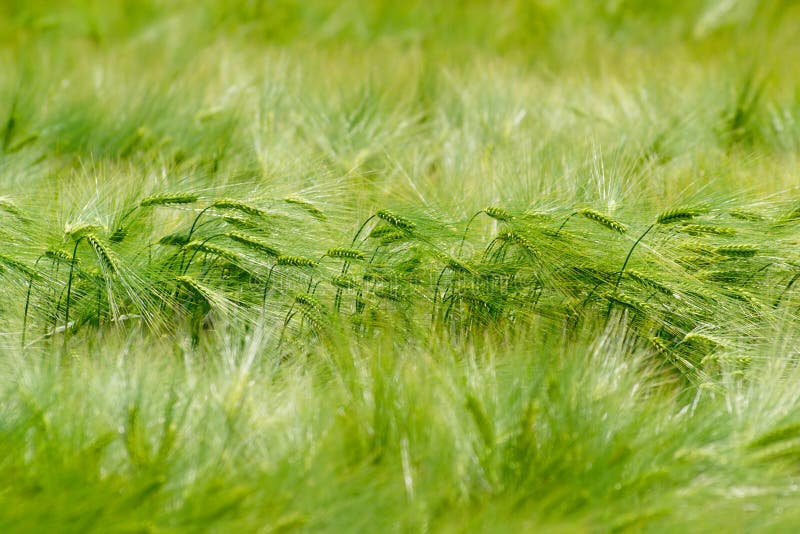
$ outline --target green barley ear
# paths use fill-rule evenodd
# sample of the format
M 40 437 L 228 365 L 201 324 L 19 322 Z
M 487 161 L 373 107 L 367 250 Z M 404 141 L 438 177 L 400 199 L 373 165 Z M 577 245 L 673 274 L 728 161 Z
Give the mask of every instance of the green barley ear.
M 369 238 L 380 239 L 385 236 L 389 234 L 393 234 L 398 232 L 398 230 L 390 226 L 377 226 L 371 230 L 367 237 Z
M 729 236 L 733 236 L 736 234 L 736 230 L 732 228 L 705 224 L 688 224 L 677 229 L 681 232 L 696 236 L 704 234 L 708 235 Z
M 295 302 L 298 306 L 303 317 L 315 328 L 319 329 L 322 325 L 325 317 L 326 311 L 323 305 L 313 296 L 306 294 L 300 294 L 295 297 Z
M 110 243 L 119 243 L 123 241 L 127 237 L 128 233 L 128 229 L 124 227 L 119 227 L 113 232 L 109 238 Z
M 472 274 L 476 274 L 476 271 L 470 265 L 455 258 L 449 256 L 445 254 L 437 254 L 438 259 L 444 263 L 447 268 L 454 272 L 459 272 Z
M 631 279 L 644 288 L 656 291 L 668 296 L 673 296 L 674 292 L 668 287 L 657 281 L 645 276 L 637 271 L 633 270 L 628 270 L 626 273 Z
M 376 216 L 397 228 L 411 232 L 416 226 L 416 224 L 409 220 L 388 210 L 382 209 L 376 212 Z
M 255 217 L 262 217 L 266 215 L 265 211 L 252 204 L 233 199 L 218 199 L 211 204 L 212 207 L 220 209 L 227 209 L 237 211 Z
M 8 268 L 26 276 L 30 278 L 38 278 L 38 274 L 32 269 L 20 262 L 4 255 L 0 255 L 0 264 Z
M 101 240 L 94 233 L 89 233 L 84 236 L 86 240 L 95 252 L 101 262 L 108 270 L 114 274 L 119 274 L 119 266 L 117 261 L 111 250 L 103 244 Z
M 388 228 L 392 231 L 382 233 L 379 239 L 379 244 L 383 246 L 389 245 L 397 242 L 402 241 L 408 238 L 408 234 L 403 231 L 397 230 L 391 227 Z
M 176 205 L 195 203 L 198 199 L 198 196 L 194 194 L 182 193 L 165 193 L 148 196 L 141 200 L 139 204 L 140 207 Z
M 269 256 L 276 257 L 281 256 L 278 250 L 266 242 L 255 237 L 239 232 L 231 232 L 225 235 L 232 240 L 245 246 L 251 249 L 265 254 Z
M 208 288 L 196 280 L 188 276 L 183 275 L 177 277 L 176 280 L 181 286 L 186 288 L 191 292 L 197 295 L 206 301 L 210 305 L 214 300 L 213 292 Z
M 729 284 L 739 284 L 746 281 L 751 277 L 751 272 L 744 270 L 710 270 L 702 273 L 704 279 L 714 282 Z
M 494 206 L 490 206 L 481 210 L 488 216 L 497 220 L 504 222 L 510 221 L 514 217 L 511 213 L 504 209 L 500 207 Z
M 381 285 L 373 290 L 373 293 L 376 297 L 395 302 L 403 302 L 407 300 L 408 296 L 400 287 L 393 285 Z
M 70 238 L 76 241 L 90 233 L 102 232 L 104 230 L 102 226 L 94 224 L 83 223 L 76 225 L 68 224 L 65 230 L 65 234 Z
M 702 209 L 685 207 L 680 207 L 678 208 L 672 209 L 661 213 L 658 217 L 656 221 L 657 224 L 664 225 L 695 218 L 703 213 Z
M 714 256 L 717 252 L 717 248 L 705 242 L 698 240 L 691 240 L 681 244 L 681 248 L 687 251 L 691 252 L 695 254 L 707 256 Z
M 237 259 L 236 253 L 228 249 L 203 241 L 196 240 L 189 243 L 184 246 L 185 249 L 220 257 L 227 260 L 232 261 Z
M 345 248 L 337 248 L 330 248 L 326 253 L 328 257 L 345 259 L 352 260 L 362 260 L 366 259 L 365 254 L 361 251 L 353 249 Z
M 521 247 L 532 254 L 536 254 L 536 250 L 532 243 L 528 239 L 517 232 L 511 230 L 507 230 L 499 233 L 497 237 L 498 240 L 510 243 Z
M 666 354 L 672 352 L 668 346 L 668 342 L 660 337 L 653 336 L 648 338 L 648 340 L 656 351 L 657 353 Z
M 634 298 L 629 295 L 616 291 L 618 292 L 607 292 L 601 295 L 601 297 L 607 300 L 611 304 L 616 304 L 633 311 L 638 312 L 643 312 L 647 306 L 645 303 Z
M 232 215 L 227 215 L 222 218 L 226 223 L 237 228 L 244 230 L 251 230 L 258 229 L 259 225 L 249 219 L 240 216 Z
M 338 275 L 330 278 L 330 283 L 334 286 L 338 288 L 345 289 L 353 289 L 357 287 L 357 283 L 355 279 L 351 276 L 347 275 Z
M 65 263 L 70 263 L 72 259 L 71 253 L 65 250 L 52 248 L 45 251 L 44 256 L 49 259 L 55 261 Z M 78 264 L 79 262 L 79 258 L 75 258 L 75 263 Z
M 310 202 L 306 200 L 299 197 L 293 196 L 283 198 L 284 202 L 295 205 L 303 209 L 316 218 L 322 220 L 327 219 L 324 213 Z
M 295 302 L 305 307 L 318 313 L 322 313 L 324 309 L 323 305 L 314 297 L 310 295 L 306 294 L 300 294 L 295 297 Z
M 758 247 L 754 245 L 744 244 L 740 244 L 736 245 L 731 245 L 718 247 L 715 252 L 721 255 L 734 258 L 746 258 L 755 256 L 758 252 Z
M 5 212 L 15 217 L 21 221 L 27 222 L 28 218 L 24 215 L 22 210 L 18 207 L 16 203 L 9 199 L 5 197 L 0 197 L 0 210 Z
M 730 216 L 737 219 L 755 222 L 762 221 L 764 220 L 764 216 L 755 212 L 748 210 L 738 209 L 736 210 L 732 210 L 728 212 Z
M 578 213 L 591 220 L 613 231 L 623 234 L 627 231 L 627 227 L 622 223 L 602 213 L 592 209 L 581 209 Z
M 315 260 L 303 257 L 286 255 L 281 255 L 283 256 L 278 256 L 276 263 L 282 266 L 307 267 L 316 267 L 317 263 Z

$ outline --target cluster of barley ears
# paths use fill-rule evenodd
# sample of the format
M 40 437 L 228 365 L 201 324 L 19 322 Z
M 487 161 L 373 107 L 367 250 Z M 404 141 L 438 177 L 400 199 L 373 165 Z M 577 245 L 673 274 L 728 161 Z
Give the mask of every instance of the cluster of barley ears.
M 196 342 L 220 315 L 246 324 L 281 323 L 285 336 L 324 336 L 326 328 L 349 326 L 358 334 L 390 323 L 394 329 L 442 328 L 456 336 L 470 335 L 488 328 L 518 327 L 535 319 L 549 321 L 571 332 L 583 324 L 623 319 L 632 323 L 631 333 L 658 353 L 667 351 L 683 373 L 701 373 L 701 361 L 710 354 L 729 349 L 731 344 L 693 343 L 689 352 L 685 336 L 713 324 L 719 338 L 751 323 L 768 308 L 796 302 L 792 290 L 800 271 L 791 253 L 780 254 L 779 241 L 786 231 L 785 216 L 776 221 L 762 214 L 680 207 L 660 213 L 634 237 L 630 236 L 637 224 L 592 208 L 534 213 L 493 205 L 477 211 L 459 230 L 457 223 L 407 210 L 378 209 L 363 221 L 351 241 L 312 202 L 296 197 L 257 201 L 230 198 L 204 199 L 192 193 L 166 193 L 147 196 L 126 209 L 118 220 L 129 221 L 124 234 L 93 222 L 68 224 L 58 245 L 43 248 L 34 266 L 7 256 L 0 258 L 0 268 L 27 284 L 23 330 L 42 332 L 26 339 L 51 339 L 56 331 L 70 333 L 89 327 L 118 328 L 120 317 L 139 317 L 146 328 L 164 329 L 188 323 Z M 291 231 L 314 223 L 326 231 L 299 239 Z M 175 221 L 166 228 L 152 222 L 166 213 Z M 784 233 L 755 244 L 753 235 L 770 236 L 770 230 Z

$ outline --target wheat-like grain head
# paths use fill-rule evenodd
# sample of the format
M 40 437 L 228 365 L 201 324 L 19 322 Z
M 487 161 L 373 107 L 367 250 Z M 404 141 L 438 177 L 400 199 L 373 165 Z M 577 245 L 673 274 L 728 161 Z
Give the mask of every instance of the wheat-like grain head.
M 139 202 L 139 206 L 142 207 L 174 205 L 189 204 L 196 202 L 199 199 L 197 195 L 189 193 L 163 193 L 146 197 Z
M 680 207 L 660 213 L 656 220 L 656 224 L 665 225 L 681 221 L 692 219 L 702 214 L 702 210 L 696 208 L 686 207 Z
M 489 206 L 481 210 L 490 217 L 500 221 L 505 222 L 509 221 L 513 219 L 513 215 L 509 212 L 501 207 L 495 206 Z
M 415 223 L 386 209 L 381 209 L 376 212 L 376 216 L 393 226 L 402 230 L 411 232 L 416 227 Z
M 298 206 L 316 218 L 322 220 L 326 219 L 326 215 L 318 208 L 310 202 L 302 198 L 295 196 L 290 196 L 283 199 L 286 203 Z
M 623 234 L 627 231 L 626 225 L 598 211 L 587 208 L 585 209 L 581 209 L 578 213 L 591 220 L 615 232 Z
M 747 244 L 739 244 L 735 245 L 730 245 L 718 247 L 715 251 L 718 254 L 729 257 L 736 258 L 746 258 L 755 256 L 759 250 L 758 246 Z
M 277 258 L 276 264 L 282 266 L 307 267 L 316 267 L 317 263 L 315 260 L 303 257 L 297 256 L 286 255 L 282 255 Z
M 93 249 L 103 265 L 113 274 L 118 275 L 119 273 L 119 265 L 117 260 L 112 251 L 102 242 L 100 238 L 93 233 L 89 233 L 85 235 L 85 239 Z
M 276 257 L 280 256 L 279 251 L 274 247 L 268 243 L 258 238 L 239 232 L 231 232 L 225 235 L 232 240 L 245 246 L 251 249 L 267 255 L 268 256 Z
M 354 249 L 336 247 L 327 250 L 326 255 L 329 257 L 336 258 L 340 258 L 350 260 L 365 260 L 366 258 L 365 254 L 361 251 Z
M 220 209 L 227 209 L 237 211 L 255 217 L 264 217 L 267 213 L 263 210 L 255 205 L 234 199 L 218 199 L 211 204 L 212 207 Z

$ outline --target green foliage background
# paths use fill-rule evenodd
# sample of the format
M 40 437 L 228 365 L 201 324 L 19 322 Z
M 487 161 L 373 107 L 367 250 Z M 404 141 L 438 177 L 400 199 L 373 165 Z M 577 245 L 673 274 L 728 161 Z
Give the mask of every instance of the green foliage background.
M 791 0 L 615 1 L 195 1 L 5 0 L 0 6 L 0 444 L 0 529 L 4 532 L 385 531 L 420 532 L 795 531 L 800 450 L 798 350 L 800 179 L 800 5 Z

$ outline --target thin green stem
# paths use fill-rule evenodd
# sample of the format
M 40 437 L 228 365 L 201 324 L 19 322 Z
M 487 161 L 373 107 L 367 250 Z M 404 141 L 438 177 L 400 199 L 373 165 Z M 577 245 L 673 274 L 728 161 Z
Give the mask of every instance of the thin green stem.
M 562 223 L 559 227 L 554 235 L 554 237 L 558 237 L 559 233 L 571 218 L 578 214 L 577 210 L 576 212 L 571 213 Z
M 365 227 L 370 221 L 376 217 L 376 215 L 372 215 L 366 219 L 359 228 L 357 232 L 355 234 L 351 243 L 351 247 L 355 245 L 357 239 Z
M 74 247 L 70 265 L 70 269 L 68 277 L 68 281 L 66 298 L 65 309 L 65 334 L 64 339 L 65 345 L 67 340 L 69 331 L 69 314 L 70 308 L 71 290 L 74 268 L 78 247 L 85 236 L 81 236 L 76 242 Z
M 645 231 L 634 243 L 627 255 L 620 271 L 616 280 L 614 288 L 615 294 L 618 289 L 620 283 L 625 270 L 635 248 L 650 231 L 655 227 L 656 223 L 652 223 Z

